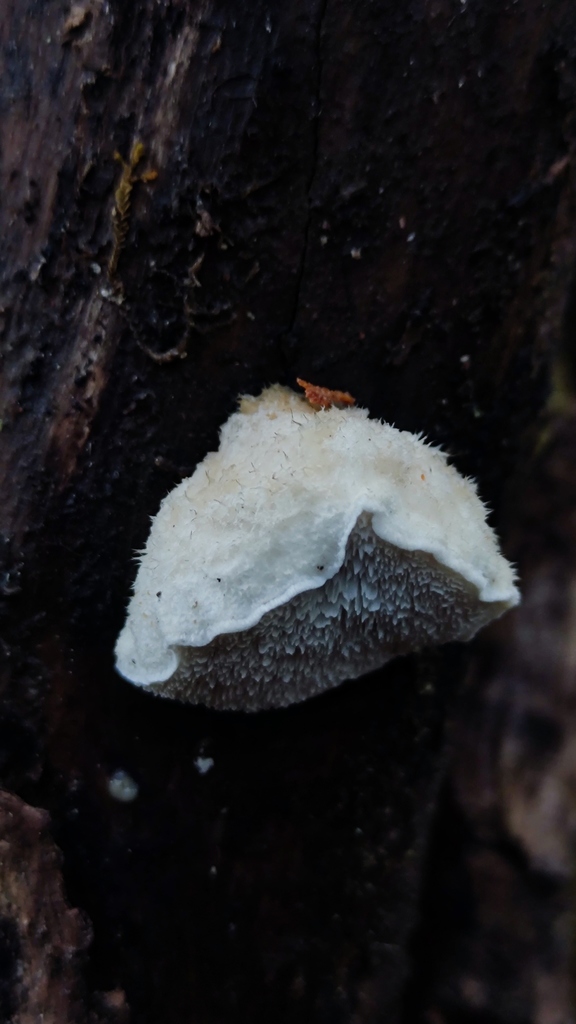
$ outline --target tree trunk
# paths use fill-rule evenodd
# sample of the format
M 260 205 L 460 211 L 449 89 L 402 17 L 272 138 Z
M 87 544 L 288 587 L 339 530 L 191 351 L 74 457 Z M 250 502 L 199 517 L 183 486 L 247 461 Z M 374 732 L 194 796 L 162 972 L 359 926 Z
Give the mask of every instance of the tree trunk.
M 211 449 L 239 394 L 300 377 L 350 392 L 374 414 L 447 446 L 461 472 L 474 474 L 502 529 L 517 518 L 514 484 L 503 516 L 503 486 L 527 457 L 546 390 L 552 347 L 569 318 L 575 242 L 572 155 L 576 135 L 575 5 L 443 0 L 406 4 L 332 0 L 158 2 L 5 0 L 1 17 L 3 86 L 0 94 L 2 419 L 0 532 L 3 560 L 1 781 L 27 825 L 18 831 L 0 819 L 2 878 L 16 857 L 60 871 L 40 808 L 49 813 L 68 902 L 91 921 L 93 940 L 86 950 L 87 925 L 71 925 L 57 877 L 54 915 L 46 915 L 46 940 L 57 951 L 68 941 L 65 972 L 25 955 L 30 885 L 3 910 L 0 1000 L 10 1021 L 31 1022 L 30 990 L 46 991 L 46 1020 L 167 1024 L 395 1023 L 428 1009 L 405 1003 L 407 979 L 421 977 L 422 955 L 410 943 L 417 919 L 429 826 L 445 764 L 443 722 L 469 653 L 459 648 L 406 660 L 295 709 L 253 716 L 217 713 L 152 698 L 115 676 L 112 652 L 149 522 L 163 496 Z M 139 787 L 131 803 L 113 799 L 119 770 Z M 214 759 L 211 771 L 201 774 L 199 757 Z
M 576 828 L 574 794 L 576 787 L 575 638 L 576 528 L 576 410 L 573 403 L 565 415 L 549 423 L 548 442 L 521 489 L 510 546 L 518 561 L 523 589 L 523 606 L 485 635 L 477 645 L 459 707 L 452 726 L 453 759 L 435 825 L 428 862 L 416 956 L 418 983 L 412 990 L 410 1010 L 416 1020 L 453 1022 L 473 1019 L 504 1024 L 552 1022 L 571 1024 L 576 1020 L 574 982 L 573 857 Z

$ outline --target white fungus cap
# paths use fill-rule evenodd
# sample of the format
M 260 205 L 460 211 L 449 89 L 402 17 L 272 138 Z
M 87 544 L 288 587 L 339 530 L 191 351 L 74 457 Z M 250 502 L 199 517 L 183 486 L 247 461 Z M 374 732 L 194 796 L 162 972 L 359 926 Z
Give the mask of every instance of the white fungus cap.
M 126 623 L 116 644 L 117 671 L 129 681 L 164 695 L 221 708 L 252 710 L 288 705 L 371 670 L 400 654 L 435 644 L 470 638 L 485 624 L 519 602 L 513 569 L 502 555 L 473 482 L 460 476 L 442 453 L 414 435 L 368 418 L 367 410 L 357 408 L 312 410 L 304 398 L 276 384 L 256 398 L 246 397 L 222 428 L 220 447 L 164 499 L 152 526 L 136 579 Z

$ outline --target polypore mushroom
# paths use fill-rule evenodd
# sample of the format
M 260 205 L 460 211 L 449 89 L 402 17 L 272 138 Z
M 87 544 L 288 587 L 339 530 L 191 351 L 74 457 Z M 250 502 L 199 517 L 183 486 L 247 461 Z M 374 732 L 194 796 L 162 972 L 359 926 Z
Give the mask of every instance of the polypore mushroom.
M 512 568 L 502 555 L 473 483 L 448 465 L 446 455 L 414 435 L 369 418 L 367 409 L 329 407 L 315 412 L 302 396 L 275 384 L 256 398 L 245 397 L 221 430 L 220 450 L 210 453 L 161 503 L 142 556 L 127 619 L 116 645 L 117 669 L 126 679 L 159 694 L 218 708 L 253 710 L 289 705 L 373 670 L 397 655 L 453 640 L 465 640 L 519 601 Z

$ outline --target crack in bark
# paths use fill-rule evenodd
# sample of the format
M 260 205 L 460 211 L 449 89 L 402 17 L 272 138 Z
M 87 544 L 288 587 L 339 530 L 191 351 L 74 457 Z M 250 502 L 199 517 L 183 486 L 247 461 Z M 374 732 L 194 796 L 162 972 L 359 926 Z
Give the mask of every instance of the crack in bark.
M 321 0 L 319 7 L 319 14 L 315 38 L 315 49 L 317 64 L 317 68 L 315 88 L 315 111 L 312 138 L 312 154 L 310 171 L 306 187 L 307 205 L 307 211 L 301 255 L 299 263 L 296 281 L 293 311 L 288 328 L 288 334 L 294 330 L 299 308 L 303 282 L 307 261 L 310 239 L 310 230 L 312 217 L 311 198 L 317 170 L 319 144 L 322 82 L 323 74 L 322 41 L 322 34 L 328 6 L 328 0 Z

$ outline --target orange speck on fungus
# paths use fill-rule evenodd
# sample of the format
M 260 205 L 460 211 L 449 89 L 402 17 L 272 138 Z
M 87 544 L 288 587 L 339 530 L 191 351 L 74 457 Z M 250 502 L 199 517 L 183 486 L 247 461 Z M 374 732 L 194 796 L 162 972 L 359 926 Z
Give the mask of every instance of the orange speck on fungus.
M 301 378 L 297 378 L 297 384 L 305 390 L 305 397 L 309 404 L 316 410 L 327 409 L 333 406 L 342 407 L 346 407 L 355 405 L 355 399 L 347 392 L 337 390 L 333 390 L 315 385 L 305 381 Z

